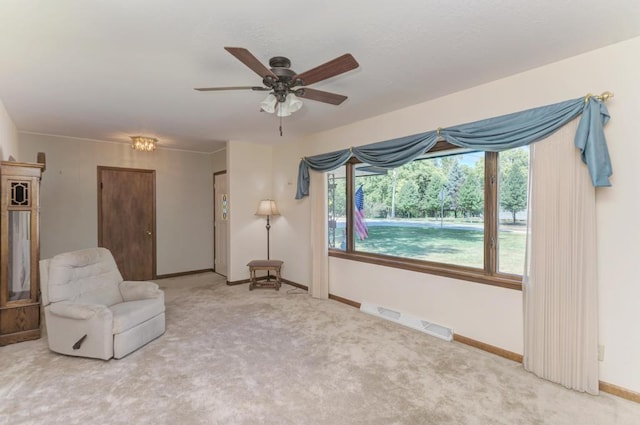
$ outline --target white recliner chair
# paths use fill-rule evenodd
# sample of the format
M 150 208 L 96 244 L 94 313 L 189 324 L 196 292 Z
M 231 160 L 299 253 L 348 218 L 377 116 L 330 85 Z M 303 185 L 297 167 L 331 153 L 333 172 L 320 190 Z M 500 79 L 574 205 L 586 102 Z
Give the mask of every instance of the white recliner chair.
M 104 248 L 91 248 L 57 255 L 53 258 L 40 261 L 40 281 L 49 347 L 52 351 L 68 355 L 104 359 L 121 358 L 165 333 L 165 315 L 164 294 L 155 283 L 144 281 L 124 281 L 110 251 Z

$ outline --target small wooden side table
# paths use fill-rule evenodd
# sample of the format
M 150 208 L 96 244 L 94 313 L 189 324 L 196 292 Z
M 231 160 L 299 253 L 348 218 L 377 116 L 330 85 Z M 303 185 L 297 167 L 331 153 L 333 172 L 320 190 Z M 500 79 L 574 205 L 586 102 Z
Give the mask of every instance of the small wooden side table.
M 281 283 L 281 268 L 283 264 L 283 261 L 277 260 L 252 260 L 246 265 L 249 267 L 250 275 L 250 281 L 249 290 L 252 290 L 256 288 L 272 288 L 279 290 Z M 267 270 L 267 280 L 259 282 L 256 277 L 256 270 Z M 270 270 L 275 272 L 275 280 L 271 280 L 269 274 Z

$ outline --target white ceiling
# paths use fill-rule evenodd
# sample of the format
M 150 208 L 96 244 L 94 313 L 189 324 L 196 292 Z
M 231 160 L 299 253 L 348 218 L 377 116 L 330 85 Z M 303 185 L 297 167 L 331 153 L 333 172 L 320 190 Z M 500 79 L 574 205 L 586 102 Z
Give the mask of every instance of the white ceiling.
M 249 1 L 182 0 L 1 0 L 0 5 L 0 98 L 19 131 L 128 143 L 130 134 L 156 136 L 163 147 L 208 152 L 216 151 L 227 140 L 242 140 L 260 143 L 279 143 L 421 102 L 640 35 L 640 0 L 406 0 L 386 1 L 364 0 L 325 0 L 315 3 L 298 0 Z M 345 53 L 352 53 L 361 66 L 357 69 L 311 86 L 350 97 L 340 107 L 306 100 L 301 110 L 283 121 L 284 137 L 279 137 L 277 116 L 259 112 L 259 103 L 266 93 L 247 91 L 195 92 L 193 87 L 261 85 L 260 78 L 222 47 L 245 47 L 267 66 L 270 56 L 288 56 L 298 74 Z

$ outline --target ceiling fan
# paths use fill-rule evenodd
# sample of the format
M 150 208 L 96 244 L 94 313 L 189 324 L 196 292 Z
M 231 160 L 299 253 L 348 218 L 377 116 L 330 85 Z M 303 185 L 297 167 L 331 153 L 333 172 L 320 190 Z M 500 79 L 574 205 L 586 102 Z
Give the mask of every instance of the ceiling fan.
M 246 48 L 232 47 L 225 47 L 225 49 L 262 78 L 263 86 L 245 86 L 194 88 L 198 91 L 246 90 L 261 91 L 270 91 L 269 95 L 261 104 L 262 110 L 270 113 L 277 112 L 280 117 L 289 115 L 299 109 L 303 103 L 297 97 L 335 105 L 339 105 L 346 100 L 347 96 L 309 88 L 308 85 L 327 79 L 357 68 L 359 64 L 351 54 L 346 54 L 299 74 L 290 69 L 291 63 L 288 58 L 281 56 L 272 57 L 269 61 L 270 69 L 264 65 L 250 52 Z

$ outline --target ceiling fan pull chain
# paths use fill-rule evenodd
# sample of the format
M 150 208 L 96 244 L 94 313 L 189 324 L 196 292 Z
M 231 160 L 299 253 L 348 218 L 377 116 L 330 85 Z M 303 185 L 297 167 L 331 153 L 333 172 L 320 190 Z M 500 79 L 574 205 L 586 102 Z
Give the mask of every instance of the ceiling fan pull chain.
M 279 129 L 281 138 L 283 136 L 282 123 L 282 116 L 278 117 L 280 118 L 280 124 Z

